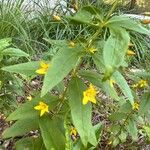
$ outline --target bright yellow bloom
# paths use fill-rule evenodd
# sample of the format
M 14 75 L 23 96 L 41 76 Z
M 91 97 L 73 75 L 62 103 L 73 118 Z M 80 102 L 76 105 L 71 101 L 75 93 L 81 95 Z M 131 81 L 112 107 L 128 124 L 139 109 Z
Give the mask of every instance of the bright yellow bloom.
M 71 127 L 70 133 L 71 137 L 72 135 L 76 137 L 77 135 L 77 129 L 75 127 Z
M 139 106 L 140 106 L 138 102 L 134 102 L 132 109 L 135 110 L 139 110 Z
M 138 87 L 138 83 L 132 85 L 133 88 L 137 88 Z
M 109 81 L 110 86 L 113 87 L 116 82 L 115 80 L 111 79 Z
M 30 94 L 28 97 L 27 95 L 27 100 L 31 101 L 32 100 L 32 96 Z
M 86 91 L 83 92 L 83 102 L 82 100 L 83 105 L 87 104 L 89 101 L 95 104 L 96 104 L 96 97 L 95 99 L 97 92 L 95 88 L 91 83 L 89 87 Z
M 139 81 L 138 82 L 138 83 L 132 85 L 133 88 L 143 88 L 148 86 L 148 84 L 146 80 L 141 80 Z
M 91 53 L 94 53 L 98 50 L 96 48 L 92 47 L 90 48 L 89 49 L 90 54 Z
M 75 45 L 75 44 L 72 40 L 71 42 L 70 40 L 69 45 L 71 48 L 76 46 Z
M 57 15 L 53 15 L 53 20 L 57 21 L 61 21 L 61 17 Z
M 49 112 L 48 108 L 49 106 L 43 102 L 39 102 L 39 105 L 35 106 L 34 109 L 37 110 L 41 111 L 40 114 L 41 117 L 46 111 L 48 113 Z
M 135 52 L 131 50 L 127 50 L 127 55 L 130 56 L 136 55 L 136 53 Z
M 144 24 L 150 24 L 150 19 L 146 19 L 148 20 L 142 20 L 141 22 Z
M 42 61 L 40 63 L 40 67 L 37 71 L 36 69 L 36 73 L 43 75 L 46 74 L 47 71 L 49 67 L 49 64 L 46 63 Z
M 140 88 L 148 86 L 148 84 L 146 80 L 141 80 L 138 82 L 139 86 L 140 87 L 142 87 Z

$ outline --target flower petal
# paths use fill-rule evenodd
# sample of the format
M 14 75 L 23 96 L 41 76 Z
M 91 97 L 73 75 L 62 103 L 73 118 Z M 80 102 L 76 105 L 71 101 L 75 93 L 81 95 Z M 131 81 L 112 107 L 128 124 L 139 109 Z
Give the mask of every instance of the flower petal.
M 37 70 L 36 69 L 36 73 L 44 75 L 42 74 L 46 74 L 46 70 L 42 68 Z
M 33 108 L 36 110 L 41 110 L 41 106 L 39 105 L 38 105 Z

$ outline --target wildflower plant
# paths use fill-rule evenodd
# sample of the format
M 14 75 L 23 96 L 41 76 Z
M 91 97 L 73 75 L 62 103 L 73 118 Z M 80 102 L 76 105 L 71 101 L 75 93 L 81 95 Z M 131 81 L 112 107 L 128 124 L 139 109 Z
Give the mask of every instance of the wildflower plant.
M 78 9 L 76 13 L 71 16 L 54 16 L 55 21 L 61 24 L 62 22 L 67 25 L 83 26 L 92 31 L 90 35 L 84 39 L 80 38 L 83 33 L 77 36 L 73 39 L 56 40 L 46 39 L 53 47 L 57 47 L 58 51 L 57 52 L 50 61 L 35 61 L 4 67 L 1 70 L 19 74 L 28 77 L 35 76 L 44 76 L 42 88 L 34 98 L 18 107 L 13 113 L 8 116 L 7 121 L 15 121 L 15 123 L 3 133 L 3 137 L 7 138 L 25 135 L 28 131 L 38 130 L 39 134 L 37 138 L 30 137 L 24 138 L 16 142 L 16 148 L 28 141 L 28 148 L 32 149 L 33 145 L 37 149 L 53 149 L 57 150 L 64 149 L 95 149 L 101 140 L 103 131 L 107 132 L 110 147 L 115 146 L 126 141 L 128 136 L 130 136 L 134 142 L 138 139 L 139 130 L 138 128 L 139 118 L 145 117 L 149 111 L 150 102 L 149 101 L 150 95 L 146 89 L 143 96 L 136 95 L 136 90 L 129 85 L 125 77 L 125 70 L 127 67 L 127 55 L 137 55 L 133 52 L 127 50 L 130 43 L 130 32 L 138 32 L 142 34 L 149 35 L 149 31 L 140 25 L 140 23 L 134 21 L 129 18 L 122 15 L 118 16 L 112 14 L 116 6 L 116 2 L 111 10 L 105 15 L 97 8 L 91 5 Z M 92 119 L 92 106 L 103 103 L 99 100 L 98 93 L 103 92 L 113 101 L 114 105 L 113 106 L 118 108 L 107 117 L 111 122 L 109 129 L 103 125 L 103 121 L 93 126 Z M 96 70 L 91 69 L 92 67 L 85 68 L 82 64 L 85 58 L 89 58 L 93 60 Z M 146 121 L 140 124 L 146 134 L 149 129 L 149 126 L 145 126 L 148 122 Z M 148 82 L 139 82 L 138 86 L 143 87 L 148 89 Z M 54 95 L 51 91 L 57 87 L 59 95 Z M 73 135 L 74 139 L 71 138 Z

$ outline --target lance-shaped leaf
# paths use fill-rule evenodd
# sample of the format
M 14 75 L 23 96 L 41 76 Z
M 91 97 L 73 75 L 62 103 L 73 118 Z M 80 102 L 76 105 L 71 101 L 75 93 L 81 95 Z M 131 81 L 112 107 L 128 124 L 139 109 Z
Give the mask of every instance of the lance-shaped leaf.
M 23 57 L 28 57 L 29 55 L 23 51 L 19 49 L 15 48 L 6 48 L 8 49 L 4 49 L 0 54 L 5 56 L 6 55 L 12 56 Z
M 133 31 L 138 32 L 142 34 L 150 35 L 150 31 L 145 28 L 139 23 L 133 20 L 128 17 L 122 15 L 120 16 L 115 16 L 110 19 L 107 23 L 107 25 L 110 29 L 111 27 L 115 28 L 122 27 Z
M 32 138 L 26 137 L 28 138 L 24 138 L 20 140 L 15 143 L 15 149 L 18 150 L 22 149 L 37 150 L 46 150 L 46 149 L 43 142 L 41 137 L 39 138 Z
M 45 76 L 43 85 L 42 89 L 41 96 L 43 96 L 50 90 L 66 77 L 71 70 L 76 66 L 77 62 L 80 57 L 81 52 L 79 48 L 78 50 L 78 47 L 72 48 L 67 47 L 59 50 L 57 54 L 53 58 L 49 68 L 48 71 Z
M 107 69 L 108 68 L 112 68 L 116 67 L 114 68 L 121 66 L 124 61 L 124 59 L 126 52 L 128 48 L 128 46 L 130 39 L 128 32 L 125 31 L 125 29 L 121 28 L 118 27 L 117 29 L 111 28 L 111 34 L 105 43 L 103 51 L 103 57 L 104 63 Z
M 44 116 L 40 118 L 39 123 L 42 136 L 43 140 L 44 143 L 47 150 L 55 149 L 56 150 L 60 150 L 60 149 L 64 150 L 65 148 L 65 136 L 63 132 L 62 132 L 60 128 L 60 124 L 64 124 L 61 122 L 63 121 L 57 118 L 54 118 L 52 119 L 47 116 Z
M 84 84 L 80 79 L 76 78 L 74 78 L 70 83 L 69 87 L 68 88 L 69 105 L 71 109 L 71 114 L 73 122 L 73 123 L 79 134 L 81 138 L 81 140 L 84 146 L 86 147 L 88 142 L 96 146 L 97 142 L 95 132 L 93 127 L 92 124 L 91 120 L 92 108 L 91 104 L 89 103 L 85 105 L 82 104 L 83 95 L 83 91 L 86 89 Z
M 97 72 L 85 70 L 80 70 L 79 73 L 80 77 L 81 76 L 90 82 L 104 91 L 107 95 L 116 100 L 119 100 L 119 98 L 117 94 L 117 92 L 116 92 L 114 87 L 110 86 L 110 83 L 107 81 L 103 82 L 102 79 L 102 75 L 98 74 Z
M 1 68 L 2 70 L 10 72 L 22 74 L 28 76 L 36 75 L 37 74 L 36 71 L 40 66 L 40 63 L 37 61 L 33 62 L 30 62 L 19 64 L 14 65 L 10 66 L 8 66 Z
M 28 119 L 22 119 L 16 122 L 9 128 L 5 130 L 3 134 L 3 138 L 8 138 L 18 136 L 20 136 L 30 131 L 38 129 L 38 122 L 37 118 L 32 118 Z
M 47 104 L 48 106 L 49 104 L 49 110 L 53 109 L 56 105 L 58 102 L 58 98 L 50 95 L 48 94 L 43 97 L 41 99 L 40 96 L 38 96 L 34 98 L 30 101 L 23 104 L 19 107 L 13 112 L 8 116 L 7 121 L 22 119 L 33 118 L 38 118 L 39 114 L 40 113 L 33 108 L 37 105 L 39 105 L 37 104 L 41 101 Z
M 145 93 L 141 99 L 141 104 L 140 105 L 139 112 L 140 114 L 145 113 L 147 113 L 149 111 L 150 105 L 150 93 L 148 92 L 149 93 Z
M 101 17 L 99 16 L 100 12 L 97 8 L 96 8 L 92 6 L 86 6 L 82 8 L 73 16 L 67 17 L 72 21 L 70 22 L 76 23 L 87 24 L 95 26 L 98 26 L 96 21 L 96 16 Z
M 123 76 L 119 71 L 116 71 L 113 75 L 113 77 L 116 82 L 122 91 L 124 95 L 128 98 L 131 104 L 133 105 L 134 101 L 134 97 L 133 96 L 130 88 L 127 82 Z
M 133 141 L 137 141 L 138 137 L 138 130 L 136 124 L 136 122 L 132 119 L 131 118 L 128 122 L 128 125 L 126 126 L 127 130 L 131 137 L 132 137 Z

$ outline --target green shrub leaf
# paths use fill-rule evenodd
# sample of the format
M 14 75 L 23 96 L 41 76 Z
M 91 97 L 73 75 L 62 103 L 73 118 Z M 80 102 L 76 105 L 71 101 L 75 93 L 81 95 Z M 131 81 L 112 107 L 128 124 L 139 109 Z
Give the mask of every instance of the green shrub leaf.
M 12 113 L 9 115 L 7 119 L 8 121 L 13 120 L 23 119 L 32 118 L 37 118 L 39 116 L 39 112 L 34 109 L 34 106 L 39 105 L 37 104 L 41 101 L 49 105 L 49 110 L 50 110 L 55 107 L 58 102 L 58 98 L 55 97 L 50 95 L 45 95 L 44 97 L 40 98 L 40 96 L 38 96 L 34 98 L 30 101 L 24 104 L 23 104 L 19 107 Z
M 141 24 L 133 20 L 128 17 L 121 15 L 123 16 L 115 16 L 110 19 L 107 24 L 107 26 L 111 28 L 111 27 L 116 28 L 121 27 L 137 32 L 148 35 L 150 35 L 150 31 L 145 28 L 144 27 L 140 25 Z
M 69 105 L 71 109 L 71 114 L 73 122 L 73 123 L 79 134 L 81 138 L 81 140 L 84 146 L 86 147 L 88 142 L 96 146 L 97 142 L 95 132 L 91 122 L 92 107 L 90 103 L 89 103 L 86 105 L 84 105 L 82 104 L 83 92 L 85 90 L 85 86 L 83 82 L 79 79 L 78 78 L 74 78 L 70 83 L 68 91 L 69 103 Z
M 145 93 L 141 99 L 141 104 L 140 105 L 139 112 L 140 114 L 145 113 L 147 113 L 148 109 L 149 111 L 150 105 L 150 93 Z
M 46 149 L 42 140 L 42 138 L 24 138 L 20 140 L 15 143 L 15 149 L 18 150 L 24 149 L 33 150 L 46 150 Z
M 44 116 L 40 118 L 39 123 L 40 127 L 43 140 L 44 143 L 47 150 L 55 149 L 56 150 L 60 150 L 60 147 L 63 150 L 65 149 L 65 137 L 61 130 L 60 129 L 59 125 L 60 125 L 61 120 L 59 120 L 56 118 L 53 119 L 53 120 L 47 116 Z
M 127 82 L 123 76 L 119 71 L 116 71 L 113 75 L 113 77 L 116 82 L 126 97 L 128 97 L 128 98 L 132 105 L 134 102 L 134 98 L 132 94 L 131 90 Z
M 41 96 L 43 96 L 50 90 L 66 77 L 71 70 L 76 66 L 78 60 L 81 53 L 77 48 L 73 48 L 65 47 L 67 48 L 60 49 L 58 53 L 53 58 L 49 68 L 48 71 L 45 76 L 43 85 L 42 89 Z
M 3 134 L 3 138 L 8 138 L 13 137 L 20 136 L 32 130 L 34 130 L 38 129 L 38 120 L 34 118 L 34 119 L 32 118 L 30 119 L 22 119 L 16 122 L 9 128 L 5 130 Z
M 29 55 L 23 51 L 19 49 L 15 48 L 6 48 L 8 49 L 4 49 L 0 54 L 3 55 L 15 56 L 20 57 L 28 57 Z
M 96 15 L 100 14 L 99 10 L 96 8 L 92 6 L 86 6 L 82 8 L 72 17 L 67 17 L 72 21 L 70 22 L 76 23 L 87 24 L 91 25 L 96 26 L 96 23 L 94 23 L 94 15 L 96 18 Z
M 130 39 L 129 34 L 122 28 L 116 28 L 118 29 L 111 28 L 111 34 L 105 43 L 103 53 L 103 57 L 104 63 L 107 69 L 108 68 L 112 67 L 117 67 L 121 66 L 124 60 L 125 55 L 128 48 L 128 43 L 129 45 Z
M 3 67 L 2 70 L 10 72 L 22 74 L 28 76 L 36 75 L 36 72 L 35 71 L 39 68 L 40 64 L 38 61 L 33 61 L 35 62 L 30 62 L 19 64 L 14 65 L 10 66 Z

